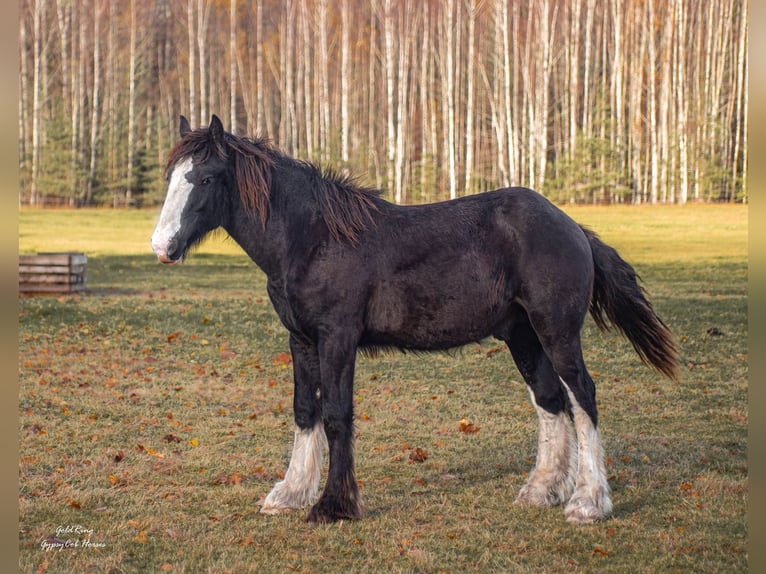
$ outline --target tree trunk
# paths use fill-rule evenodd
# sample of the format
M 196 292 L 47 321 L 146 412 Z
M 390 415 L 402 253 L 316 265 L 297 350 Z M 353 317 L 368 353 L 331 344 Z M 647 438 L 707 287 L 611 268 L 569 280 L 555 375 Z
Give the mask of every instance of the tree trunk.
M 591 83 L 592 84 L 591 72 L 592 70 L 592 50 L 593 46 L 592 35 L 593 22 L 595 9 L 595 0 L 587 0 L 586 15 L 584 46 L 584 69 L 582 105 L 582 122 L 581 122 L 584 138 L 588 139 L 592 137 Z M 649 0 L 650 5 L 654 0 Z
M 311 22 L 312 20 L 310 8 L 308 2 L 304 0 L 301 9 L 302 49 L 303 47 L 302 64 L 304 68 L 304 84 L 303 89 L 304 109 L 306 140 L 306 149 L 308 157 L 313 157 L 316 142 L 314 125 L 313 86 L 311 71 Z
M 345 165 L 349 160 L 349 144 L 350 129 L 349 100 L 351 79 L 350 60 L 350 29 L 349 0 L 341 0 L 340 6 L 341 14 L 341 101 L 340 105 L 341 133 L 341 160 Z
M 395 81 L 394 52 L 395 48 L 394 41 L 394 21 L 393 0 L 384 0 L 384 15 L 383 13 L 384 24 L 385 69 L 387 113 L 387 184 L 390 185 L 394 182 L 394 164 L 396 147 L 395 132 L 395 112 L 394 101 Z
M 654 205 L 658 200 L 659 178 L 659 156 L 657 126 L 656 68 L 657 58 L 653 29 L 655 18 L 653 2 L 649 0 L 644 30 L 647 37 L 649 52 L 649 69 L 648 73 L 649 91 L 649 129 L 651 178 L 649 184 L 649 202 Z
M 447 134 L 447 155 L 448 165 L 449 199 L 457 198 L 457 178 L 455 140 L 456 123 L 455 114 L 455 87 L 453 54 L 455 50 L 454 33 L 454 22 L 455 0 L 445 0 L 445 18 L 444 22 L 445 34 L 445 61 L 443 65 L 443 98 L 446 108 Z
M 319 46 L 319 65 L 318 69 L 320 90 L 319 103 L 319 111 L 320 145 L 323 162 L 328 162 L 330 155 L 330 101 L 329 78 L 328 31 L 327 15 L 328 11 L 328 0 L 317 0 L 319 5 L 315 7 L 318 13 L 318 26 L 317 35 Z
M 237 0 L 231 0 L 230 4 L 229 25 L 230 36 L 229 49 L 229 80 L 230 84 L 229 88 L 230 102 L 230 132 L 237 133 L 237 80 L 236 58 L 237 48 L 237 30 L 236 26 L 237 20 Z
M 100 81 L 101 74 L 100 70 L 101 66 L 101 41 L 100 36 L 101 32 L 100 1 L 94 2 L 94 22 L 93 37 L 94 41 L 93 56 L 93 82 L 91 110 L 90 143 L 90 153 L 89 176 L 82 204 L 87 205 L 92 204 L 96 171 L 98 138 L 99 128 L 99 111 L 101 94 Z
M 197 13 L 197 44 L 199 52 L 199 64 L 200 78 L 199 82 L 200 90 L 200 125 L 207 125 L 209 122 L 208 109 L 208 88 L 207 65 L 207 44 L 206 40 L 210 5 L 203 0 L 198 0 Z
M 189 108 L 188 113 L 193 123 L 197 117 L 196 100 L 196 58 L 195 35 L 195 22 L 194 18 L 195 10 L 195 0 L 187 0 L 187 16 L 188 38 L 188 71 L 189 93 Z
M 475 24 L 477 7 L 475 5 L 474 0 L 468 0 L 468 8 L 467 12 L 468 24 L 468 43 L 466 79 L 467 83 L 466 120 L 465 147 L 465 173 L 464 194 L 468 194 L 471 192 L 473 172 L 473 156 L 474 128 L 473 123 L 474 117 L 474 90 L 475 42 Z
M 264 93 L 265 91 L 263 69 L 264 65 L 263 50 L 263 0 L 256 0 L 256 87 L 256 114 L 255 129 L 257 133 L 262 134 L 264 127 Z
M 408 97 L 409 81 L 408 76 L 410 56 L 410 47 L 417 17 L 409 14 L 406 3 L 401 11 L 400 26 L 401 32 L 399 46 L 398 89 L 397 112 L 396 147 L 395 158 L 394 179 L 395 201 L 401 204 L 406 198 L 405 166 L 407 157 L 406 144 L 408 137 Z
M 20 178 L 19 195 L 18 199 L 20 208 L 23 202 L 24 187 L 27 182 L 26 178 L 27 170 L 27 156 L 29 148 L 28 137 L 29 139 L 28 116 L 29 88 L 28 83 L 29 66 L 26 47 L 27 43 L 26 20 L 23 16 L 20 19 L 20 30 L 19 34 L 20 46 L 20 73 L 18 110 L 19 116 L 19 172 Z
M 735 84 L 736 88 L 735 93 L 736 109 L 734 121 L 735 125 L 734 146 L 731 165 L 731 197 L 735 200 L 740 172 L 739 167 L 740 145 L 743 134 L 743 128 L 746 121 L 746 108 L 742 111 L 746 103 L 746 95 L 747 87 L 745 82 L 746 66 L 747 24 L 748 2 L 744 0 L 741 9 L 740 19 L 736 77 Z M 746 164 L 743 160 L 742 171 L 741 189 L 745 192 L 745 182 Z
M 677 96 L 676 103 L 678 111 L 678 145 L 680 178 L 679 179 L 679 192 L 677 198 L 678 203 L 686 205 L 688 198 L 688 154 L 687 131 L 688 100 L 689 96 L 686 77 L 687 69 L 685 44 L 687 31 L 686 27 L 688 14 L 685 10 L 683 0 L 676 0 L 679 12 L 677 19 L 677 37 L 678 47 L 676 92 Z
M 135 111 L 136 89 L 136 45 L 137 17 L 135 0 L 130 0 L 130 13 L 131 17 L 130 34 L 130 52 L 129 75 L 129 96 L 128 119 L 128 147 L 127 186 L 125 196 L 127 203 L 132 200 L 133 184 L 134 152 L 135 144 Z
M 574 156 L 577 145 L 578 120 L 579 116 L 578 111 L 579 81 L 579 48 L 581 13 L 582 0 L 572 0 L 571 7 L 571 32 L 570 30 L 571 43 L 569 65 L 569 150 L 570 161 L 574 161 Z M 615 0 L 619 2 L 622 0 Z
M 30 193 L 30 205 L 38 205 L 38 181 L 40 157 L 40 133 L 41 129 L 42 87 L 41 72 L 44 64 L 42 31 L 46 0 L 35 0 L 33 7 L 33 95 L 32 118 L 32 166 Z

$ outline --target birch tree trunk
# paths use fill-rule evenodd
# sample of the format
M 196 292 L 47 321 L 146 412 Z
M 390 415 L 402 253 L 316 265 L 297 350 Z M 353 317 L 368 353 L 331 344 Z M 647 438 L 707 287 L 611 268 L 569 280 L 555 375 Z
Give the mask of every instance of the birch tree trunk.
M 497 154 L 496 164 L 499 171 L 500 184 L 505 187 L 511 184 L 506 164 L 511 154 L 506 154 L 505 140 L 508 134 L 505 115 L 506 109 L 505 89 L 506 83 L 510 82 L 510 78 L 506 60 L 508 42 L 507 37 L 508 32 L 507 3 L 503 0 L 496 0 L 494 7 L 494 37 L 493 44 L 495 48 L 493 56 L 494 69 L 498 71 L 493 75 L 494 81 L 491 87 L 484 65 L 480 69 L 488 93 L 492 119 L 492 125 L 495 135 Z M 504 81 L 500 82 L 497 77 L 502 74 Z
M 128 148 L 127 171 L 127 183 L 125 195 L 126 200 L 130 202 L 132 198 L 134 158 L 135 140 L 135 112 L 136 90 L 136 43 L 137 17 L 135 0 L 130 0 L 130 52 L 129 75 L 129 95 L 128 118 Z
M 687 131 L 688 96 L 688 88 L 686 78 L 687 69 L 686 54 L 686 20 L 689 14 L 685 11 L 683 0 L 676 0 L 678 12 L 677 23 L 678 55 L 677 59 L 676 104 L 678 112 L 678 137 L 679 169 L 680 173 L 679 183 L 678 204 L 686 204 L 688 200 L 688 154 Z
M 100 0 L 94 1 L 94 19 L 93 40 L 94 44 L 93 53 L 93 78 L 92 101 L 90 135 L 90 154 L 89 175 L 85 193 L 83 200 L 83 204 L 88 205 L 92 204 L 93 198 L 93 187 L 95 182 L 97 151 L 99 127 L 99 112 L 101 92 L 100 86 L 101 70 L 101 17 Z
M 393 0 L 384 0 L 383 10 L 384 30 L 385 65 L 387 116 L 387 181 L 389 185 L 394 182 L 394 164 L 396 148 L 395 131 L 395 112 L 394 103 L 395 77 L 394 54 L 395 47 L 394 42 L 394 21 Z
M 301 10 L 301 23 L 303 42 L 303 48 L 302 63 L 305 68 L 304 73 L 304 84 L 303 89 L 305 126 L 306 136 L 306 150 L 309 157 L 313 157 L 316 143 L 316 133 L 314 125 L 313 86 L 311 74 L 311 24 L 312 19 L 308 1 L 304 0 Z
M 625 51 L 623 26 L 624 22 L 624 9 L 622 0 L 612 0 L 612 11 L 614 54 L 612 62 L 611 87 L 611 96 L 610 141 L 613 150 L 620 150 L 620 173 L 625 173 L 625 154 L 621 149 L 625 142 L 625 135 L 624 114 L 625 106 L 624 85 Z
M 465 173 L 464 194 L 470 193 L 472 184 L 471 182 L 473 175 L 473 155 L 474 129 L 473 125 L 474 115 L 474 84 L 475 36 L 475 24 L 477 7 L 475 5 L 474 0 L 468 0 L 467 19 L 468 17 L 468 42 L 466 79 L 467 83 L 466 122 L 465 145 Z
M 588 139 L 592 136 L 592 132 L 591 90 L 592 50 L 593 45 L 592 36 L 592 32 L 595 7 L 595 0 L 587 0 L 584 48 L 583 89 L 582 102 L 582 122 L 581 122 L 584 138 Z M 649 0 L 650 5 L 654 0 Z
M 38 205 L 38 183 L 40 156 L 40 144 L 42 93 L 42 86 L 41 73 L 44 62 L 42 30 L 46 0 L 35 0 L 33 7 L 33 94 L 32 117 L 32 156 L 30 196 L 30 205 Z
M 549 26 L 551 17 L 549 0 L 544 0 L 538 4 L 540 12 L 539 20 L 540 28 L 538 32 L 538 41 L 542 43 L 542 57 L 540 77 L 540 86 L 537 91 L 538 95 L 537 125 L 536 134 L 537 143 L 536 147 L 538 170 L 537 180 L 536 184 L 540 189 L 544 188 L 547 164 L 548 108 L 551 70 L 553 65 L 551 48 L 554 44 L 555 36 L 555 26 Z M 555 22 L 557 9 L 555 9 L 551 19 Z
M 656 67 L 657 57 L 653 29 L 655 18 L 653 2 L 648 1 L 644 30 L 647 38 L 649 55 L 649 95 L 649 130 L 651 175 L 649 183 L 649 202 L 654 205 L 658 200 L 659 176 L 659 158 L 657 127 Z
M 569 71 L 569 146 L 570 160 L 574 161 L 574 156 L 577 145 L 578 117 L 580 117 L 578 113 L 579 79 L 579 48 L 581 12 L 582 0 L 572 0 L 570 7 L 571 13 L 570 48 Z M 619 2 L 622 0 L 615 0 Z
M 318 71 L 320 88 L 319 105 L 320 113 L 319 117 L 320 137 L 320 145 L 323 162 L 327 162 L 330 156 L 330 100 L 329 77 L 328 32 L 327 14 L 328 12 L 328 0 L 317 0 L 318 23 L 317 38 L 319 45 L 319 52 L 320 62 Z
M 265 91 L 263 70 L 264 66 L 263 49 L 263 0 L 256 0 L 256 97 L 256 119 L 255 128 L 257 133 L 262 134 L 264 129 L 264 93 Z
M 69 74 L 70 63 L 68 50 L 69 40 L 69 32 L 71 25 L 71 3 L 67 2 L 65 6 L 62 0 L 56 0 L 57 18 L 60 46 L 60 59 L 61 63 L 60 76 L 62 84 L 62 94 L 64 102 L 64 109 L 66 113 L 71 113 L 71 92 L 69 86 L 70 79 Z
M 446 108 L 447 130 L 447 154 L 448 166 L 449 198 L 454 200 L 457 196 L 457 178 L 455 140 L 455 87 L 453 54 L 455 50 L 454 41 L 454 22 L 455 0 L 445 0 L 444 8 L 445 12 L 444 28 L 445 32 L 445 61 L 443 67 L 443 92 Z
M 236 58 L 237 48 L 237 30 L 236 26 L 237 20 L 237 0 L 231 0 L 230 4 L 229 25 L 230 36 L 229 49 L 229 80 L 230 84 L 229 88 L 230 98 L 230 132 L 237 133 L 237 80 Z
M 341 76 L 340 80 L 341 84 L 341 99 L 340 108 L 341 130 L 341 160 L 345 165 L 349 160 L 349 138 L 350 134 L 349 115 L 349 97 L 351 77 L 350 62 L 350 31 L 349 0 L 341 0 Z
M 737 67 L 735 84 L 736 88 L 735 94 L 736 108 L 734 122 L 736 126 L 734 138 L 734 150 L 732 155 L 731 176 L 731 197 L 735 200 L 738 180 L 740 148 L 740 142 L 746 130 L 746 88 L 745 79 L 746 65 L 747 23 L 748 1 L 744 0 L 741 9 L 739 28 L 739 37 L 737 57 Z M 745 190 L 747 168 L 744 160 L 741 171 L 743 177 L 741 183 L 743 191 Z
M 431 39 L 430 32 L 431 20 L 430 16 L 429 3 L 425 2 L 422 7 L 422 24 L 423 34 L 420 40 L 421 44 L 420 51 L 420 86 L 419 84 L 421 127 L 421 148 L 420 152 L 421 158 L 420 181 L 421 191 L 424 197 L 428 192 L 427 188 L 430 184 L 428 176 L 427 162 L 430 154 L 430 141 L 433 136 L 429 126 L 430 105 L 429 100 L 431 71 L 430 60 L 430 45 Z
M 205 0 L 198 0 L 197 13 L 197 44 L 199 52 L 199 64 L 200 78 L 199 82 L 200 92 L 200 125 L 207 125 L 209 120 L 208 111 L 208 88 L 207 65 L 207 44 L 206 40 L 208 23 L 208 19 L 210 4 L 205 2 Z
M 375 175 L 376 187 L 381 189 L 383 185 L 382 176 L 377 149 L 376 121 L 379 115 L 376 96 L 377 88 L 376 75 L 377 66 L 378 40 L 377 36 L 380 6 L 377 0 L 370 0 L 370 28 L 368 61 L 369 59 L 368 80 L 369 89 L 368 100 L 368 120 L 367 131 L 368 163 Z
M 504 117 L 506 124 L 505 128 L 507 132 L 507 160 L 509 185 L 515 185 L 521 175 L 521 161 L 519 127 L 522 123 L 519 110 L 521 106 L 512 92 L 512 86 L 516 85 L 518 81 L 517 65 L 519 61 L 519 48 L 518 35 L 519 19 L 518 15 L 519 9 L 518 3 L 514 3 L 513 8 L 512 20 L 510 23 L 507 3 L 503 10 L 504 27 L 514 33 L 511 60 L 511 45 L 509 32 L 503 32 L 503 45 L 504 49 L 503 66 L 505 109 Z
M 19 207 L 21 207 L 23 200 L 23 191 L 27 169 L 28 139 L 28 106 L 26 105 L 29 100 L 28 71 L 29 66 L 27 52 L 23 47 L 27 45 L 26 19 L 21 16 L 19 37 L 22 48 L 20 51 L 20 71 L 18 112 L 19 128 L 19 172 L 20 180 L 22 184 L 19 188 Z
M 187 0 L 187 19 L 188 41 L 188 71 L 189 93 L 189 117 L 193 120 L 197 117 L 196 98 L 196 58 L 195 35 L 195 8 L 195 0 Z
M 406 148 L 406 141 L 408 137 L 408 102 L 410 49 L 412 41 L 413 32 L 416 27 L 417 18 L 407 14 L 408 4 L 403 3 L 400 18 L 401 28 L 404 33 L 400 36 L 399 51 L 397 115 L 396 144 L 394 177 L 395 201 L 401 204 L 406 198 L 405 166 L 407 157 Z
M 672 80 L 671 71 L 672 49 L 672 36 L 675 25 L 674 18 L 674 1 L 672 5 L 666 5 L 664 17 L 663 38 L 660 48 L 661 66 L 661 83 L 659 109 L 659 127 L 660 131 L 659 138 L 659 163 L 660 167 L 659 184 L 659 191 L 660 197 L 663 202 L 667 199 L 668 187 L 669 147 L 670 149 L 669 137 L 670 107 Z

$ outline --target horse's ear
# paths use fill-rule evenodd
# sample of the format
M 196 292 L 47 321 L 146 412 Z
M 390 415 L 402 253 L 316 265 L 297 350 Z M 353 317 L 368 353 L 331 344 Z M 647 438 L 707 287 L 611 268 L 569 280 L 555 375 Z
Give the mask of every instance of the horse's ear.
M 180 123 L 179 132 L 181 137 L 184 137 L 187 133 L 191 131 L 190 124 L 185 116 L 181 115 L 180 118 Z
M 221 121 L 217 115 L 213 114 L 211 120 L 209 128 L 209 135 L 213 143 L 219 146 L 222 146 L 224 139 L 224 129 L 223 125 Z

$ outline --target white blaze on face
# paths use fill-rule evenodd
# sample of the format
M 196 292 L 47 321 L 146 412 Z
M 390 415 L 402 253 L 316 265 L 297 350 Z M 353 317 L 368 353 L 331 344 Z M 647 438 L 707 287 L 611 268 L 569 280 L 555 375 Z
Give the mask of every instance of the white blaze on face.
M 172 170 L 167 193 L 160 217 L 151 239 L 152 249 L 162 263 L 173 263 L 169 258 L 169 252 L 173 251 L 170 247 L 181 227 L 181 217 L 193 187 L 186 177 L 193 167 L 192 159 L 188 157 L 179 161 Z

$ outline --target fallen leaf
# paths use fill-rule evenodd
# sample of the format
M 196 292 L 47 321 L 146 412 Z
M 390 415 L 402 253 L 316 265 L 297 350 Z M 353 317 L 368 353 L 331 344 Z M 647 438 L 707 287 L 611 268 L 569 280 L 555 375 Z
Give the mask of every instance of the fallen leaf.
M 291 355 L 285 352 L 283 352 L 276 355 L 273 359 L 273 363 L 279 365 L 287 365 L 291 363 L 292 359 Z
M 466 418 L 459 420 L 459 425 L 460 431 L 467 434 L 471 434 L 476 433 L 480 431 L 480 427 L 476 427 L 473 423 L 470 423 Z
M 609 553 L 597 547 L 593 551 L 593 555 L 598 555 L 608 557 L 609 555 Z
M 428 457 L 428 452 L 418 447 L 410 452 L 409 459 L 412 462 L 417 463 L 421 463 L 425 461 Z
M 174 332 L 167 335 L 167 341 L 168 343 L 172 343 L 175 339 L 179 338 L 181 334 L 181 332 Z

